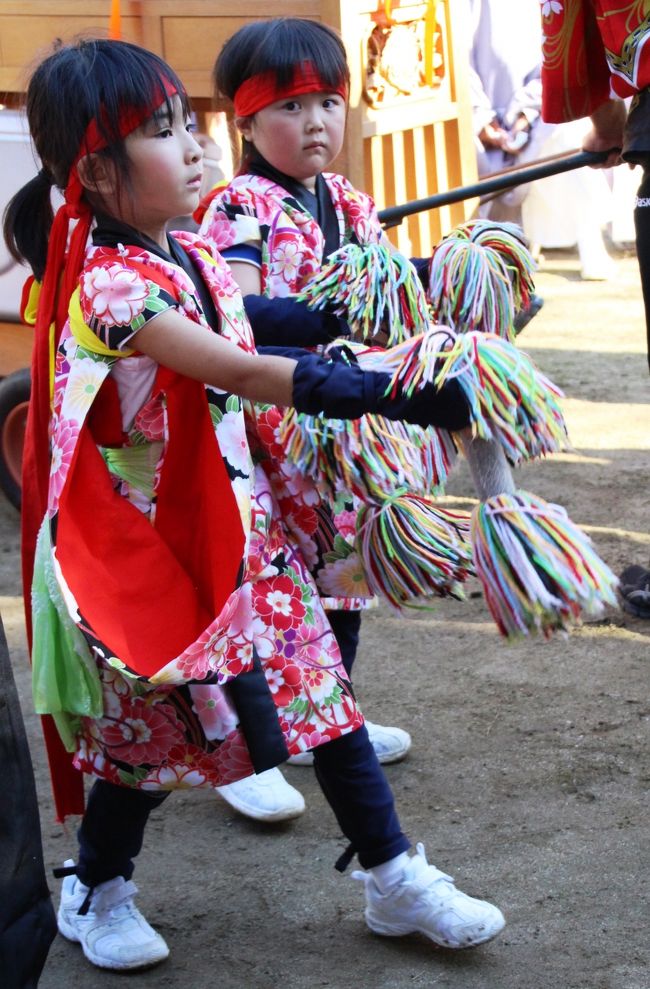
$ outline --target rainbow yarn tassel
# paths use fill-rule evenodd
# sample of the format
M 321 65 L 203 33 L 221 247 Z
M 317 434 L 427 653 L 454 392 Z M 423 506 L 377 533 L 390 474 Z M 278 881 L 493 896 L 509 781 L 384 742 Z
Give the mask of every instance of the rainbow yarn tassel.
M 407 258 L 390 250 L 382 244 L 359 245 L 347 244 L 331 254 L 329 260 L 306 284 L 298 297 L 313 309 L 327 308 L 346 319 L 350 326 L 353 338 L 360 342 L 370 342 L 377 337 L 389 347 L 424 330 L 429 324 L 428 306 L 424 290 L 413 266 Z
M 502 635 L 510 638 L 539 632 L 548 638 L 555 630 L 566 630 L 584 615 L 601 615 L 605 605 L 616 606 L 615 590 L 617 578 L 595 552 L 589 539 L 570 519 L 563 508 L 524 491 L 516 491 L 503 451 L 496 443 L 465 437 L 464 449 L 482 503 L 472 512 L 471 537 L 475 570 L 483 588 L 487 605 Z
M 559 403 L 562 393 L 536 366 L 529 356 L 512 344 L 493 334 L 471 332 L 457 336 L 439 327 L 382 354 L 375 349 L 358 355 L 359 363 L 365 368 L 379 369 L 393 373 L 390 394 L 411 394 L 432 380 L 439 387 L 452 378 L 457 379 L 470 405 L 473 434 L 487 439 L 495 437 L 503 447 L 510 462 L 514 464 L 560 450 L 568 444 L 566 427 Z
M 290 459 L 304 475 L 312 477 L 323 497 L 329 498 L 341 491 L 347 491 L 363 501 L 388 498 L 398 488 L 404 487 L 427 495 L 439 493 L 457 457 L 456 445 L 448 433 L 370 415 L 352 421 L 334 420 L 304 415 L 288 409 L 280 426 L 280 439 Z
M 486 220 L 474 220 L 460 225 L 444 238 L 434 249 L 430 263 L 428 295 L 434 319 L 451 327 L 458 332 L 479 331 L 492 333 L 512 341 L 515 335 L 514 320 L 516 313 L 529 305 L 531 295 L 534 291 L 533 275 L 535 264 L 527 248 L 523 230 L 514 224 L 499 224 Z
M 469 517 L 467 513 L 453 511 L 437 506 L 428 499 L 400 491 L 393 497 L 380 504 L 363 505 L 358 514 L 355 545 L 362 559 L 368 587 L 373 593 L 381 596 L 393 609 L 400 611 L 406 607 L 424 607 L 432 597 L 450 596 L 463 599 L 462 582 L 473 573 L 469 541 Z

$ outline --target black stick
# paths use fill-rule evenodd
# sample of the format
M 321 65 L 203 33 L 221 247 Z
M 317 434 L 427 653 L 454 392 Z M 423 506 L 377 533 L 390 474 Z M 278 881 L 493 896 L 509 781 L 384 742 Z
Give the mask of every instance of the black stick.
M 595 152 L 581 151 L 546 161 L 536 163 L 526 166 L 516 166 L 491 177 L 481 180 L 474 184 L 445 191 L 424 199 L 411 201 L 399 206 L 389 207 L 378 212 L 379 219 L 384 227 L 392 227 L 400 224 L 404 218 L 416 213 L 445 206 L 471 198 L 483 196 L 574 169 L 604 162 L 611 152 L 607 151 Z

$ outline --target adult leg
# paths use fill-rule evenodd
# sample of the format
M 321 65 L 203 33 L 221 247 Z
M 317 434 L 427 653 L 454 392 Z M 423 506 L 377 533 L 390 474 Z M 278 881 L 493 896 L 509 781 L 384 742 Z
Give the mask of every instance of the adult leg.
M 36 986 L 46 960 L 49 947 L 56 934 L 56 923 L 45 874 L 38 806 L 31 757 L 2 622 L 0 617 L 0 767 L 2 774 L 2 798 L 0 802 L 0 952 L 0 970 L 3 989 L 25 989 Z
M 643 168 L 642 180 L 638 190 L 634 215 L 637 254 L 645 312 L 647 341 L 647 358 L 650 366 L 650 156 L 634 158 Z M 646 565 L 632 564 L 621 571 L 619 592 L 624 609 L 639 618 L 650 619 L 650 569 Z
M 642 180 L 638 190 L 634 216 L 637 253 L 644 304 L 648 345 L 648 361 L 650 365 L 650 157 L 640 162 L 643 168 Z

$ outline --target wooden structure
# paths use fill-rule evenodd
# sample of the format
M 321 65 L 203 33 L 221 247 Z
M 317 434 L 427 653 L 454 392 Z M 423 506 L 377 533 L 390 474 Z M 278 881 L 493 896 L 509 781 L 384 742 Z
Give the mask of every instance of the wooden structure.
M 232 4 L 222 0 L 121 0 L 121 37 L 141 44 L 161 54 L 179 72 L 199 112 L 208 112 L 213 105 L 210 75 L 215 56 L 225 40 L 244 22 L 278 15 L 316 18 L 339 31 L 347 47 L 352 76 L 349 120 L 345 145 L 335 167 L 374 196 L 379 209 L 474 181 L 476 171 L 466 74 L 465 5 L 463 0 L 383 2 L 379 0 L 287 0 L 280 5 L 256 0 L 240 0 Z M 77 34 L 107 34 L 111 0 L 0 0 L 0 99 L 13 103 L 20 100 L 32 62 L 57 38 L 68 40 Z M 386 35 L 396 26 L 418 27 L 428 13 L 437 21 L 436 39 L 437 63 L 436 86 L 418 85 L 408 94 L 388 85 L 381 104 L 372 107 L 365 98 L 368 40 L 375 27 Z M 423 256 L 453 226 L 467 217 L 474 203 L 463 203 L 413 217 L 391 232 L 390 236 L 405 253 Z M 398 47 L 411 36 L 404 32 L 396 41 Z
M 121 0 L 119 7 L 121 36 L 159 53 L 173 66 L 186 86 L 199 116 L 214 109 L 210 71 L 223 42 L 243 23 L 279 15 L 315 18 L 337 30 L 345 42 L 351 71 L 350 109 L 344 149 L 333 167 L 373 195 L 379 208 L 403 203 L 475 181 L 476 171 L 466 73 L 464 0 L 293 0 L 283 0 L 282 5 L 252 0 Z M 67 41 L 79 35 L 108 36 L 110 14 L 118 8 L 111 0 L 0 0 L 0 104 L 21 105 L 30 71 L 57 38 Z M 0 377 L 16 372 L 2 381 L 0 456 L 5 492 L 19 504 L 22 441 L 29 391 L 29 366 L 32 332 L 16 323 L 0 323 Z M 467 217 L 474 204 L 465 202 L 412 216 L 388 234 L 407 256 L 426 256 L 444 233 Z

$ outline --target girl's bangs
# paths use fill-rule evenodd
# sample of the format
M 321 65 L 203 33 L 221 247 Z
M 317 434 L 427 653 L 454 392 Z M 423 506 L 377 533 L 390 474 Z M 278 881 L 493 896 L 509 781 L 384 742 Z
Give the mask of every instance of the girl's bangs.
M 98 119 L 102 121 L 102 129 L 108 142 L 113 143 L 120 140 L 120 121 L 125 108 L 142 117 L 143 122 L 160 107 L 164 105 L 171 118 L 173 95 L 179 96 L 184 114 L 190 115 L 190 103 L 188 95 L 180 80 L 173 70 L 152 53 L 143 51 L 136 51 L 127 71 L 116 64 L 104 89 L 102 111 Z
M 285 86 L 293 82 L 296 66 L 309 61 L 327 87 L 334 91 L 344 84 L 349 82 L 349 71 L 344 51 L 335 37 L 321 30 L 316 22 L 305 22 L 300 29 L 282 37 L 284 32 L 281 24 L 277 39 L 273 31 L 269 32 L 268 40 L 264 53 L 260 52 L 262 64 L 251 73 L 268 71 L 275 72 L 277 86 Z

